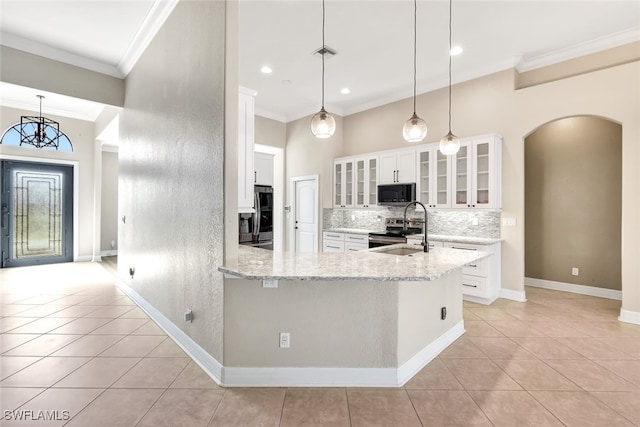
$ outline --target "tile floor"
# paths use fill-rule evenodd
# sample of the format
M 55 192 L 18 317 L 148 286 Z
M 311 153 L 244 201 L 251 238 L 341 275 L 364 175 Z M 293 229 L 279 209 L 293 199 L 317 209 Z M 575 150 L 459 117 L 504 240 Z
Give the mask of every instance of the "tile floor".
M 1 296 L 1 339 L 0 402 L 3 426 L 287 426 L 317 425 L 336 426 L 640 426 L 640 326 L 618 322 L 619 302 L 615 301 L 527 287 L 528 303 L 499 300 L 489 307 L 465 302 L 464 316 L 467 332 L 400 389 L 319 388 L 284 388 L 226 389 L 218 387 L 180 348 L 115 286 L 108 264 L 79 263 L 0 270 Z M 14 420 L 20 414 L 34 418 L 50 415 L 54 420 Z

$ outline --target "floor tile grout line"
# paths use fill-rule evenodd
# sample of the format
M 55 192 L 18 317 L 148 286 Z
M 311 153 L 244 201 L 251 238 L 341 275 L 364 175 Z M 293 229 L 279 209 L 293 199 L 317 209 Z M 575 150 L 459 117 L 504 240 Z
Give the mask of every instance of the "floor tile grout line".
M 408 390 L 406 388 L 402 387 L 406 395 L 409 400 L 418 420 L 421 426 L 424 427 L 424 423 L 421 418 L 410 395 Z
M 627 420 L 633 425 L 639 425 L 634 422 L 634 421 L 618 411 L 606 402 L 599 398 L 595 393 L 599 393 L 597 392 L 592 392 L 586 391 L 587 394 L 595 399 L 599 402 L 603 404 L 615 413 Z M 633 392 L 602 392 L 605 393 L 635 393 Z

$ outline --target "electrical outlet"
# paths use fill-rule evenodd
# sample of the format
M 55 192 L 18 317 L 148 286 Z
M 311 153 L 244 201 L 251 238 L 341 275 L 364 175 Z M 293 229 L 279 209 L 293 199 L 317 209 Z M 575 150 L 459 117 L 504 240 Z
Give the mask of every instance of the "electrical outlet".
M 113 239 L 110 243 L 111 249 L 114 249 L 115 247 L 115 242 Z
M 351 216 L 351 220 L 354 221 L 355 221 L 355 215 L 352 214 Z
M 184 321 L 187 322 L 192 322 L 193 320 L 193 314 L 191 309 L 187 309 L 184 314 Z
M 479 224 L 479 219 L 477 218 L 472 218 L 471 220 L 471 224 L 475 226 L 478 226 Z
M 290 335 L 289 333 L 281 332 L 279 336 L 279 347 L 282 348 L 289 348 L 290 346 Z
M 263 280 L 263 288 L 278 288 L 278 280 L 276 279 L 270 278 L 266 278 L 264 279 Z
M 515 227 L 517 223 L 516 218 L 503 218 L 502 221 L 502 225 L 505 226 Z
M 571 274 L 574 276 L 579 276 L 579 269 L 580 268 L 574 267 L 573 266 Z

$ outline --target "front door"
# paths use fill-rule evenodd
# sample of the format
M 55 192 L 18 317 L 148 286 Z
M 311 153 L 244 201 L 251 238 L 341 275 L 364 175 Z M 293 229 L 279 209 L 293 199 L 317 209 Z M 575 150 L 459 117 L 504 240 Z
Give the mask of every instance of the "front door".
M 9 267 L 56 263 L 73 261 L 73 166 L 68 166 L 12 161 L 2 161 L 1 233 L 2 267 Z

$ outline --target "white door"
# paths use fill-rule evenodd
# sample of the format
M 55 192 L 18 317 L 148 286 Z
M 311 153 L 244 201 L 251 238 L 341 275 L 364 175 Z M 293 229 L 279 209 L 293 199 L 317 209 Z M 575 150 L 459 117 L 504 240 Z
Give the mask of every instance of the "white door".
M 317 252 L 318 232 L 318 216 L 317 212 L 318 196 L 318 183 L 316 177 L 311 179 L 295 180 L 294 183 L 295 204 L 294 221 L 295 245 L 294 252 Z

